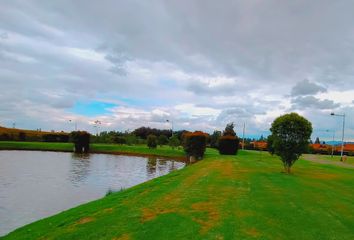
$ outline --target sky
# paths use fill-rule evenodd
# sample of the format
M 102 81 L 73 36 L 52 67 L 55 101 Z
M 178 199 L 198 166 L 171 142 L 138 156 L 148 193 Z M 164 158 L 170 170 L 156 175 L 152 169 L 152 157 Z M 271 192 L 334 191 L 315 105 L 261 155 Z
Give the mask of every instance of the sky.
M 97 1 L 79 0 L 24 1 L 16 0 L 1 0 L 0 8 L 0 125 L 10 127 L 15 123 L 17 128 L 72 131 L 75 122 L 79 129 L 95 132 L 94 121 L 100 120 L 99 131 L 112 130 L 126 131 L 145 126 L 168 129 L 173 126 L 174 130 L 186 129 L 210 132 L 223 129 L 228 122 L 235 122 L 238 135 L 242 135 L 242 125 L 246 124 L 246 137 L 268 136 L 270 126 L 275 118 L 286 113 L 297 112 L 312 122 L 314 131 L 313 138 L 319 136 L 323 140 L 340 139 L 342 118 L 330 116 L 331 112 L 346 114 L 345 140 L 354 141 L 354 1 L 308 0 L 285 1 L 281 0 L 220 1 L 202 0 L 172 0 L 128 1 L 106 0 Z

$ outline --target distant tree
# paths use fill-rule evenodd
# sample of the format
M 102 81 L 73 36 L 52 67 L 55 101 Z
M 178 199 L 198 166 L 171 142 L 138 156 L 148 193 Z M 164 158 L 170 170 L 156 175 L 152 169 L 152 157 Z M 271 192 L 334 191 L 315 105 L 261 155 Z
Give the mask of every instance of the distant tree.
M 320 140 L 319 137 L 316 137 L 315 144 L 320 144 Z
M 272 138 L 273 142 L 272 146 L 274 149 L 274 153 L 280 157 L 283 163 L 285 171 L 289 174 L 291 167 L 295 162 L 301 155 L 301 154 L 307 150 L 309 142 L 309 139 L 312 133 L 312 124 L 308 120 L 301 116 L 296 113 L 289 113 L 291 114 L 286 114 L 275 119 L 272 125 L 270 130 L 272 134 Z
M 160 135 L 157 140 L 159 146 L 160 144 L 160 146 L 168 144 L 169 141 L 166 135 Z
M 273 136 L 271 135 L 270 134 L 267 138 L 267 148 L 268 152 L 272 155 L 274 155 L 275 151 L 274 147 L 273 146 Z
M 147 127 L 141 127 L 136 129 L 132 132 L 132 133 L 138 137 L 143 139 L 147 139 L 147 136 L 151 134 L 156 136 L 165 135 L 166 137 L 170 137 L 171 135 L 171 130 L 163 129 L 159 129 Z
M 126 138 L 125 140 L 124 136 L 116 135 L 114 135 L 113 140 L 114 143 L 119 144 L 126 144 Z
M 228 124 L 227 124 L 223 133 L 223 136 L 236 136 L 236 132 L 234 130 L 234 123 L 232 122 Z
M 264 141 L 264 138 L 262 134 L 259 140 L 260 141 Z
M 150 148 L 156 148 L 157 146 L 157 137 L 154 135 L 151 134 L 147 136 L 147 146 Z
M 126 134 L 125 136 L 125 140 L 127 145 L 132 145 L 137 144 L 138 140 L 136 136 L 133 134 Z
M 174 131 L 173 135 L 176 136 L 178 137 L 176 138 L 178 138 L 181 143 L 183 139 L 182 140 L 183 136 L 183 134 L 189 132 L 186 130 L 180 130 L 178 131 Z
M 171 148 L 173 149 L 179 146 L 180 145 L 180 141 L 177 136 L 178 135 L 172 135 L 174 136 L 170 137 L 169 142 L 169 146 L 173 147 Z
M 210 147 L 213 148 L 218 148 L 218 143 L 219 139 L 221 136 L 221 131 L 214 130 L 213 134 L 211 135 L 210 136 Z

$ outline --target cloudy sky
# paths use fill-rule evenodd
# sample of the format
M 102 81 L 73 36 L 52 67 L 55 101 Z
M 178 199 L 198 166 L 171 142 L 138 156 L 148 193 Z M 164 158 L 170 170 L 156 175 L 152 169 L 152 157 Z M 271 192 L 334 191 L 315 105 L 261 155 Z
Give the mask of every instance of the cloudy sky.
M 325 130 L 336 131 L 336 138 L 340 138 L 341 117 L 330 117 L 330 112 L 346 113 L 346 140 L 354 140 L 354 5 L 354 1 L 308 0 L 285 1 L 281 0 L 220 1 L 160 0 L 141 1 L 135 0 L 124 1 L 108 0 L 95 1 L 79 0 L 36 1 L 2 0 L 0 4 L 0 125 L 11 126 L 15 122 L 18 128 L 54 130 L 73 130 L 75 121 L 80 129 L 94 131 L 93 121 L 101 120 L 100 130 L 125 130 L 143 126 L 171 128 L 166 119 L 173 121 L 175 129 L 203 130 L 209 132 L 223 128 L 227 122 L 235 121 L 239 134 L 245 121 L 247 136 L 267 135 L 271 122 L 279 115 L 290 112 L 299 112 L 313 123 L 314 135 L 329 140 L 333 134 Z

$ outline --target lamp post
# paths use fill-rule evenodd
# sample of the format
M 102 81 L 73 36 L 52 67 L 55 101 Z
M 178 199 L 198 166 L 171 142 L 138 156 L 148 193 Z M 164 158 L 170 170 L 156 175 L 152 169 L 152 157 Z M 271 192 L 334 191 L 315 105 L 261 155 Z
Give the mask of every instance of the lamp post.
M 75 126 L 74 124 L 75 128 L 75 131 L 77 131 L 77 124 L 78 123 L 74 122 Z M 69 121 L 70 123 L 73 122 L 71 119 Z
M 336 114 L 332 112 L 330 115 L 332 116 L 336 116 L 341 117 L 343 118 L 342 127 L 342 138 L 341 153 L 341 159 L 339 160 L 343 161 L 343 157 L 344 145 L 344 137 L 345 121 L 345 113 L 343 114 Z
M 172 120 L 168 120 L 167 118 L 166 122 L 170 122 L 171 124 L 171 138 L 173 135 L 173 121 Z
M 244 121 L 243 128 L 242 142 L 242 150 L 244 150 L 245 140 L 245 123 Z
M 96 129 L 96 136 L 98 136 L 99 130 L 99 125 L 101 125 L 101 121 L 97 120 L 94 122 L 94 126 Z
M 332 137 L 332 141 L 331 148 L 332 146 L 331 153 L 331 158 L 333 158 L 334 150 L 334 142 L 335 136 L 335 132 L 333 129 L 332 133 L 333 133 Z M 326 132 L 331 132 L 331 130 L 327 129 Z

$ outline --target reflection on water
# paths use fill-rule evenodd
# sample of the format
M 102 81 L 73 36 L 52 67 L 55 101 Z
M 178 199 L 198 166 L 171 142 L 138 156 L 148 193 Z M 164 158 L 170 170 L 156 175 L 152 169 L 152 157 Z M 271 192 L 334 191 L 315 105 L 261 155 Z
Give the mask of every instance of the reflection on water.
M 149 175 L 155 174 L 156 172 L 156 161 L 157 163 L 156 159 L 157 161 L 156 157 L 148 157 L 147 167 L 147 171 Z
M 71 182 L 76 186 L 78 186 L 78 183 L 83 182 L 90 172 L 90 155 L 87 153 L 80 154 L 78 153 L 72 153 L 71 157 L 72 157 L 71 167 L 70 171 L 70 175 L 69 177 Z
M 22 151 L 0 151 L 0 236 L 5 234 L 23 225 L 54 214 L 78 205 L 104 196 L 109 189 L 115 191 L 133 186 L 153 178 L 166 174 L 171 171 L 184 167 L 185 163 L 177 161 L 160 159 L 155 157 L 141 157 L 99 154 L 78 154 L 51 152 Z

